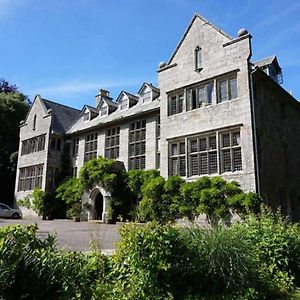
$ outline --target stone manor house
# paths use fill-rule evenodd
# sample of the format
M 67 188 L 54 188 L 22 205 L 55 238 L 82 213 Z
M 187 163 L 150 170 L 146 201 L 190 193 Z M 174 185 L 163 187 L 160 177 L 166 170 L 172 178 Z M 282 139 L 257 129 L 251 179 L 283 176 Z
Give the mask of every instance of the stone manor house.
M 37 95 L 25 120 L 20 123 L 20 140 L 15 192 L 16 199 L 20 199 L 31 193 L 36 186 L 48 191 L 55 189 L 55 180 L 62 167 L 62 154 L 64 149 L 69 149 L 73 176 L 77 176 L 81 167 L 86 161 L 99 156 L 116 159 L 122 162 L 127 170 L 134 169 L 159 169 L 162 176 L 166 177 L 177 174 L 188 180 L 193 180 L 205 175 L 211 176 L 220 175 L 227 180 L 237 180 L 245 191 L 254 191 L 260 194 L 266 203 L 273 207 L 281 206 L 282 210 L 294 220 L 300 217 L 300 154 L 300 103 L 281 87 L 282 79 L 281 69 L 275 56 L 256 62 L 251 62 L 251 36 L 245 29 L 241 29 L 236 37 L 232 37 L 199 15 L 195 15 L 168 61 L 159 63 L 158 74 L 158 88 L 149 83 L 143 83 L 137 93 L 133 94 L 122 90 L 116 100 L 112 99 L 108 91 L 101 89 L 96 97 L 95 107 L 85 105 L 81 111 L 45 99 Z M 86 216 L 90 219 L 105 219 L 108 211 L 109 194 L 101 187 L 101 183 L 95 183 L 94 189 L 85 192 L 84 199 L 91 204 Z

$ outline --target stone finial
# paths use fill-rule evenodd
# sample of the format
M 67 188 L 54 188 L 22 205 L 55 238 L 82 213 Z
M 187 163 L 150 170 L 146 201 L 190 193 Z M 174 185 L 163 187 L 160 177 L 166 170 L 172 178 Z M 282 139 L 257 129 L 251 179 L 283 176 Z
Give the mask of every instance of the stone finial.
M 166 66 L 167 64 L 167 63 L 163 61 L 159 63 L 159 68 L 162 68 Z
M 238 37 L 240 37 L 248 34 L 248 31 L 246 29 L 242 28 L 238 31 Z

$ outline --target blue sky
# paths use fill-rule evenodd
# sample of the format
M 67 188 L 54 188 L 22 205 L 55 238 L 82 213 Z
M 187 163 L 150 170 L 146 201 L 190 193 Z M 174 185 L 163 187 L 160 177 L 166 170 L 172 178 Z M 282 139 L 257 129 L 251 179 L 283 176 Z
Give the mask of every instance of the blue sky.
M 94 96 L 101 87 L 109 90 L 115 99 L 122 89 L 135 94 L 144 81 L 157 85 L 157 68 L 160 61 L 167 61 L 171 55 L 194 14 L 198 13 L 234 37 L 240 28 L 246 28 L 252 35 L 253 61 L 276 54 L 283 71 L 284 87 L 300 100 L 300 0 L 263 0 L 241 1 L 229 0 L 225 1 L 179 0 L 10 0 L 0 0 L 0 76 L 18 85 L 19 89 L 31 98 L 38 93 L 44 97 L 68 105 L 80 108 L 85 104 L 94 105 Z

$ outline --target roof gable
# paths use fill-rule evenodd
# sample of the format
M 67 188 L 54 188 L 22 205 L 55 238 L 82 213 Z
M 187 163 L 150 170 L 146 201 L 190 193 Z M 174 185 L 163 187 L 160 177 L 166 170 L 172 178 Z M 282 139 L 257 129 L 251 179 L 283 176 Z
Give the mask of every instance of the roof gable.
M 25 124 L 27 120 L 29 115 L 30 115 L 31 111 L 34 106 L 39 105 L 42 107 L 42 110 L 45 116 L 46 115 L 48 114 L 48 111 L 43 101 L 42 97 L 38 94 L 34 97 L 34 99 L 28 111 L 24 120 L 24 122 Z
M 217 33 L 223 35 L 229 41 L 234 39 L 229 35 L 222 30 L 213 24 L 211 23 L 203 17 L 198 14 L 195 14 L 189 24 L 187 28 L 179 42 L 173 53 L 170 58 L 168 62 L 168 66 L 169 65 L 173 62 L 173 60 L 182 44 L 183 43 L 192 27 L 193 27 L 196 20 L 200 20 L 201 21 L 203 25 L 207 25 L 214 29 L 216 32 Z

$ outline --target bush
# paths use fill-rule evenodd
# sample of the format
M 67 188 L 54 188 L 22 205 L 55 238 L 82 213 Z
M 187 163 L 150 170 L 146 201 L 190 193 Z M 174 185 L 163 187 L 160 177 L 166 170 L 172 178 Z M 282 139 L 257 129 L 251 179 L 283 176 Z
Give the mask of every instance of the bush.
M 259 218 L 252 214 L 248 215 L 242 223 L 234 224 L 232 229 L 243 234 L 243 240 L 248 243 L 248 247 L 252 252 L 258 268 L 258 275 L 260 279 L 261 289 L 267 293 L 276 295 L 281 294 L 287 294 L 294 286 L 295 278 L 299 281 L 300 269 L 300 230 L 299 225 L 293 225 L 288 223 L 286 219 L 281 216 L 279 212 L 274 214 L 268 208 L 262 208 Z
M 172 294 L 173 285 L 180 279 L 175 275 L 179 274 L 177 266 L 180 262 L 179 260 L 181 251 L 177 230 L 169 226 L 161 226 L 156 223 L 149 223 L 144 226 L 139 226 L 133 223 L 121 228 L 121 241 L 118 245 L 116 253 L 112 256 L 112 271 L 110 277 L 112 284 L 113 299 L 135 300 L 136 299 L 173 299 Z
M 105 291 L 105 276 L 107 261 L 105 257 L 98 253 L 93 253 L 87 254 L 57 251 L 56 246 L 56 241 L 53 236 L 49 236 L 43 241 L 36 237 L 37 226 L 29 226 L 25 228 L 19 226 L 9 226 L 0 229 L 0 299 L 89 299 L 93 298 L 94 291 Z
M 45 211 L 45 205 L 46 193 L 39 188 L 35 188 L 33 191 L 32 195 L 32 199 L 31 204 L 32 202 L 31 208 L 39 215 L 43 215 Z
M 82 183 L 79 179 L 75 178 L 71 178 L 66 180 L 61 184 L 60 184 L 56 190 L 56 199 L 59 199 L 65 203 L 66 203 L 67 207 L 67 215 L 66 213 L 67 218 L 71 218 L 74 217 L 78 218 L 80 217 L 81 209 L 81 203 L 83 192 L 83 187 Z

